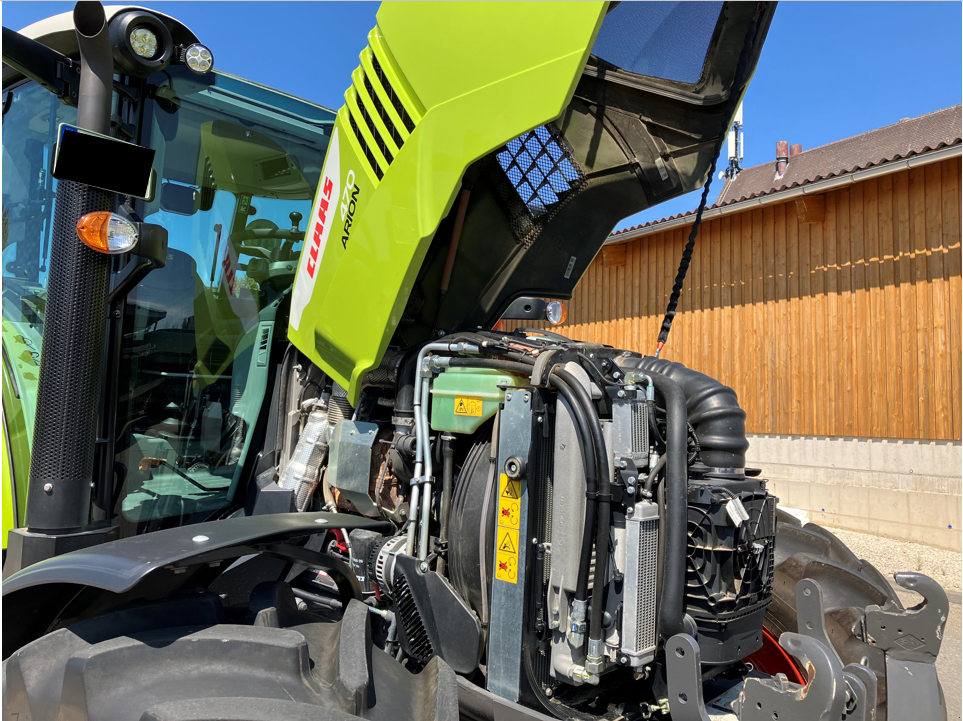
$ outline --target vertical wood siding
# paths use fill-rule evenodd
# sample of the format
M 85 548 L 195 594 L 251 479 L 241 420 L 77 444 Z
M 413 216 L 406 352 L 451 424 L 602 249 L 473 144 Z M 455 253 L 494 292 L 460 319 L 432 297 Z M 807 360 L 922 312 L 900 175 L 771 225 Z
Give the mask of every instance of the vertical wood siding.
M 755 433 L 961 440 L 961 160 L 953 159 L 877 178 L 825 193 L 824 221 L 801 224 L 793 201 L 753 209 L 709 221 L 703 225 L 664 356 L 719 379 L 735 389 L 748 416 L 748 430 Z M 623 251 L 599 256 L 582 278 L 569 305 L 568 322 L 558 330 L 574 338 L 652 354 L 689 225 L 625 242 Z M 521 324 L 505 322 L 506 331 Z

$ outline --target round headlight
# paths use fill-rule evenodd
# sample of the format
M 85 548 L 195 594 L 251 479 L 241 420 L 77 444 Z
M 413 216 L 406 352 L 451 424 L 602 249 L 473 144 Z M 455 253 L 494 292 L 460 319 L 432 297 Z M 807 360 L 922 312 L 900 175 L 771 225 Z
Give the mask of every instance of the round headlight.
M 134 77 L 143 78 L 164 70 L 171 61 L 173 52 L 175 48 L 170 31 L 161 19 L 149 12 L 138 10 L 131 10 L 116 14 L 109 22 L 109 34 L 115 68 L 115 72 Z
M 198 74 L 205 74 L 211 70 L 213 66 L 213 56 L 210 50 L 205 46 L 196 42 L 188 47 L 185 54 L 184 61 L 190 70 Z
M 158 40 L 156 34 L 151 30 L 143 26 L 139 26 L 132 30 L 129 37 L 131 47 L 135 54 L 146 59 L 151 59 L 157 54 L 158 48 Z
M 556 326 L 565 322 L 567 318 L 567 309 L 565 305 L 558 301 L 551 301 L 546 305 L 545 312 L 546 319 L 551 325 Z

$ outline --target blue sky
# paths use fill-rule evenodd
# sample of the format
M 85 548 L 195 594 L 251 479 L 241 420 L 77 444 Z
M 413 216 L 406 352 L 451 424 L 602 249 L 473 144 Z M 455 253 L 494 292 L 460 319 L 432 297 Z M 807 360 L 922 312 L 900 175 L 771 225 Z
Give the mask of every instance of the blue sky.
M 807 149 L 962 102 L 963 98 L 962 42 L 960 28 L 963 23 L 963 4 L 956 2 L 782 2 L 778 8 L 755 76 L 745 99 L 746 167 L 774 160 L 777 139 L 801 144 Z M 179 18 L 213 49 L 217 68 L 333 108 L 339 107 L 378 7 L 374 2 L 154 2 L 143 0 L 138 3 Z M 35 21 L 72 9 L 72 2 L 27 2 L 8 0 L 2 3 L 2 25 L 18 30 Z M 698 192 L 662 204 L 622 222 L 622 227 L 693 209 L 698 202 Z M 722 183 L 714 178 L 710 201 L 714 200 Z

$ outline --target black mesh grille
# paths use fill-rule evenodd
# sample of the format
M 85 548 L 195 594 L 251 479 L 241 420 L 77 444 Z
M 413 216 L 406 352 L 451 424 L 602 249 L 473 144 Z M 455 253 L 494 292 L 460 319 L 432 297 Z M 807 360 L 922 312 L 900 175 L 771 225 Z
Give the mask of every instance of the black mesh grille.
M 403 148 L 404 141 L 389 113 L 382 103 L 366 73 L 362 71 L 365 89 L 370 97 L 375 109 L 388 131 L 393 141 L 398 149 Z
M 427 663 L 435 654 L 433 647 L 417 608 L 403 573 L 397 573 L 393 583 L 393 591 L 396 601 L 395 608 L 401 623 L 401 642 L 406 653 L 422 664 Z
M 533 217 L 538 218 L 548 213 L 551 207 L 559 202 L 584 178 L 559 141 L 561 134 L 554 126 L 542 126 L 508 142 L 505 147 L 496 153 L 497 161 Z
M 349 108 L 349 122 L 353 132 L 369 164 L 379 180 L 383 178 L 383 172 L 380 167 L 367 142 L 362 134 L 351 110 Z
M 114 210 L 116 199 L 114 194 L 69 181 L 61 181 L 58 185 L 51 246 L 41 358 L 27 508 L 29 526 L 34 529 L 75 528 L 87 524 L 102 381 L 101 375 L 106 323 L 110 257 L 84 246 L 76 235 L 76 222 L 88 212 Z M 42 488 L 48 481 L 54 488 L 49 495 Z
M 584 188 L 585 178 L 583 171 L 575 160 L 570 146 L 557 126 L 551 123 L 515 138 L 490 156 L 493 177 L 500 198 L 506 203 L 516 237 L 523 245 L 529 246 L 562 206 Z
M 389 166 L 393 160 L 393 156 L 389 149 L 380 132 L 370 115 L 367 111 L 360 97 L 359 96 L 357 103 L 359 111 L 364 121 L 372 135 L 375 139 L 379 149 Z
M 390 100 L 409 133 L 413 132 L 415 126 L 408 112 L 405 108 L 400 98 L 393 89 L 378 60 L 377 56 L 372 52 L 371 59 L 373 68 L 378 79 Z

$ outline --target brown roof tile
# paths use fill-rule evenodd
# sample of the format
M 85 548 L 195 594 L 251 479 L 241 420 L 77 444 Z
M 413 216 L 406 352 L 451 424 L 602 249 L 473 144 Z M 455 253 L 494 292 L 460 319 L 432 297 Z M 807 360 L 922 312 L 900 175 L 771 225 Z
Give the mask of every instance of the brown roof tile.
M 767 195 L 935 150 L 963 143 L 963 106 L 958 105 L 900 122 L 806 151 L 792 157 L 782 178 L 776 179 L 775 156 L 771 162 L 742 170 L 732 181 L 725 184 L 713 207 L 726 205 L 761 196 Z M 659 224 L 669 220 L 695 213 L 694 210 L 618 231 L 614 235 Z

